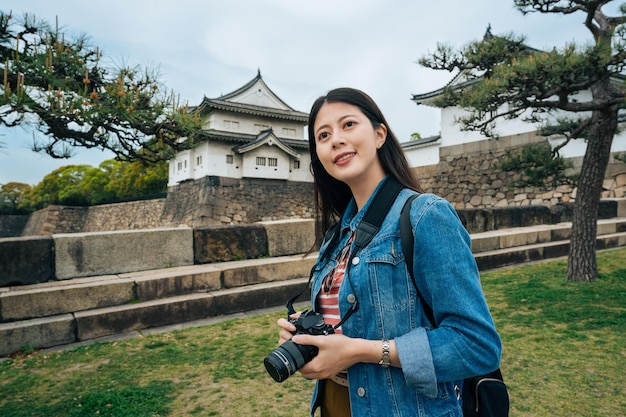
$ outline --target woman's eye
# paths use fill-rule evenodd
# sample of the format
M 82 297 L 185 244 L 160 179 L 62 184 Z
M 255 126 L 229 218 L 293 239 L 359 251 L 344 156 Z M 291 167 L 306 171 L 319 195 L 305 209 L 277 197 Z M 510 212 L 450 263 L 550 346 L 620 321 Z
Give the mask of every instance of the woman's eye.
M 351 127 L 355 125 L 356 123 L 353 121 L 348 121 L 345 123 L 345 127 Z
M 323 132 L 319 134 L 318 139 L 318 140 L 322 141 L 329 137 L 329 133 L 325 132 Z

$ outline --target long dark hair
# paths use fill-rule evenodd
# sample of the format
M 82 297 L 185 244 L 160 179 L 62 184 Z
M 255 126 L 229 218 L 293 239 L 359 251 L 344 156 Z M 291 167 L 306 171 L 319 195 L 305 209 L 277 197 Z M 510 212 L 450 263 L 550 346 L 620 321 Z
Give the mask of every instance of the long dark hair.
M 330 91 L 325 95 L 318 98 L 314 103 L 309 114 L 308 125 L 309 146 L 311 157 L 311 171 L 314 178 L 315 206 L 317 220 L 315 230 L 317 244 L 321 243 L 324 233 L 335 221 L 339 219 L 352 197 L 351 191 L 347 184 L 334 178 L 327 173 L 317 156 L 314 129 L 315 122 L 320 109 L 325 103 L 344 103 L 358 107 L 369 120 L 374 128 L 378 128 L 383 123 L 387 128 L 387 136 L 384 143 L 377 153 L 385 174 L 393 176 L 396 180 L 406 187 L 422 193 L 423 191 L 410 167 L 400 144 L 387 122 L 380 109 L 370 96 L 359 90 L 351 88 L 337 88 Z

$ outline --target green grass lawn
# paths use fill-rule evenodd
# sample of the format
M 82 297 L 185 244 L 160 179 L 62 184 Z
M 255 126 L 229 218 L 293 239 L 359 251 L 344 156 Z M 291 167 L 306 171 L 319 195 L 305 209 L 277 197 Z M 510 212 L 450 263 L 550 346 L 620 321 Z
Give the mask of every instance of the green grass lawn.
M 175 416 L 306 416 L 313 383 L 295 375 L 281 384 L 275 383 L 266 373 L 261 360 L 276 347 L 277 337 L 276 321 L 284 312 L 228 321 L 212 325 L 118 342 L 98 343 L 57 353 L 20 355 L 0 363 L 0 417 L 101 416 L 130 417 Z M 566 261 L 562 260 L 501 270 L 483 274 L 482 279 L 486 295 L 504 344 L 502 368 L 511 396 L 511 416 L 626 416 L 626 249 L 599 253 L 598 260 L 601 278 L 592 284 L 565 284 Z

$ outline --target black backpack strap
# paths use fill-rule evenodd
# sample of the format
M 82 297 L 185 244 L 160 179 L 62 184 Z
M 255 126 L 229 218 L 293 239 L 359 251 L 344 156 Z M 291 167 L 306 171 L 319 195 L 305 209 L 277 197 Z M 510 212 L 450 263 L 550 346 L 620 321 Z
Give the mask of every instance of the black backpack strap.
M 434 328 L 437 326 L 432 308 L 426 301 L 423 296 L 417 285 L 413 270 L 413 256 L 414 238 L 410 216 L 410 210 L 412 201 L 419 196 L 416 194 L 410 197 L 405 203 L 402 210 L 400 220 L 400 227 L 403 253 L 409 274 L 412 280 L 423 307 L 426 316 Z
M 355 250 L 351 252 L 347 265 L 349 267 L 354 256 L 358 251 L 368 245 L 378 231 L 383 221 L 398 195 L 404 187 L 394 178 L 389 175 L 384 181 L 371 204 L 365 213 L 362 220 L 357 227 L 354 240 Z M 341 224 L 340 220 L 328 229 L 322 243 L 331 240 L 326 247 L 325 252 L 320 255 L 320 259 L 323 259 L 337 243 L 340 234 L 339 231 Z M 315 265 L 311 270 L 308 281 L 304 289 L 287 301 L 286 306 L 289 314 L 296 313 L 293 304 L 309 287 L 312 280 Z M 358 302 L 355 302 L 352 309 L 341 321 L 337 327 L 343 323 L 358 307 Z M 349 277 L 347 270 L 346 275 Z
M 378 231 L 389 210 L 395 201 L 397 196 L 404 187 L 391 176 L 385 179 L 381 187 L 357 228 L 354 242 L 357 251 L 368 245 Z
M 351 277 L 349 272 L 353 259 L 358 252 L 369 244 L 378 231 L 389 210 L 395 201 L 398 195 L 404 187 L 394 178 L 390 176 L 383 180 L 384 181 L 360 222 L 355 232 L 354 243 L 354 250 L 351 251 L 346 266 L 345 276 L 352 287 Z M 350 310 L 335 327 L 336 328 L 343 324 L 359 307 L 359 301 L 355 300 Z

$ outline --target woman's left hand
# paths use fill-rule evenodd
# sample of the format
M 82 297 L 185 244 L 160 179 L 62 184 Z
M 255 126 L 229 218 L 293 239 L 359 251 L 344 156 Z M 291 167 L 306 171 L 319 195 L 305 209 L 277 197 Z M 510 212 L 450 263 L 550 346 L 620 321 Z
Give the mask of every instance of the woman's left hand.
M 309 362 L 299 370 L 303 377 L 311 379 L 325 379 L 334 376 L 348 368 L 359 361 L 358 350 L 359 341 L 363 339 L 354 339 L 340 334 L 322 335 L 300 335 L 293 336 L 292 341 L 301 345 L 312 345 L 318 347 L 318 354 Z

